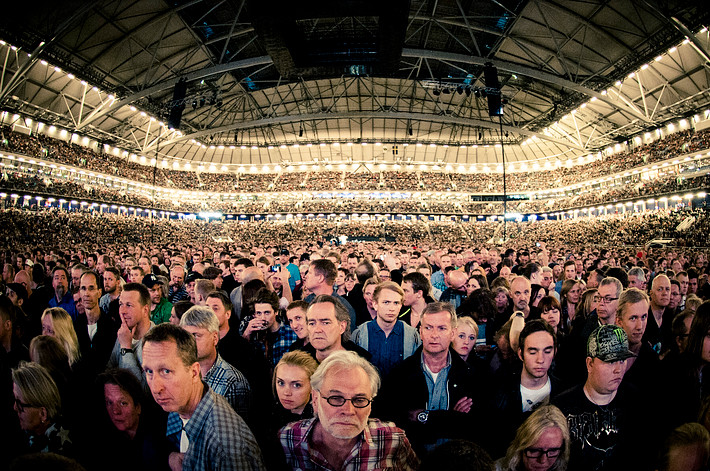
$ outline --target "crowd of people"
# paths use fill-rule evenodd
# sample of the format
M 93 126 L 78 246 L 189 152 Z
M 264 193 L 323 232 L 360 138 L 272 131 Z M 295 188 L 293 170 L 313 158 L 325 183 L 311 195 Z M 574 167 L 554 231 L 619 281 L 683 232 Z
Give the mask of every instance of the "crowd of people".
M 213 211 L 249 214 L 282 213 L 328 214 L 332 213 L 457 214 L 500 214 L 503 209 L 503 201 L 463 201 L 459 198 L 439 199 L 435 197 L 405 198 L 336 198 L 330 197 L 261 199 L 256 196 L 233 198 L 224 195 L 216 198 L 189 200 L 177 200 L 168 194 L 153 193 L 145 188 L 130 188 L 113 187 L 97 181 L 84 181 L 77 175 L 45 168 L 38 169 L 20 168 L 11 169 L 6 167 L 0 180 L 0 190 L 6 193 L 24 192 L 45 197 L 83 199 L 102 203 L 139 206 L 182 212 Z M 708 174 L 688 178 L 678 174 L 671 174 L 647 182 L 631 178 L 624 182 L 588 189 L 581 193 L 570 196 L 549 196 L 536 200 L 509 201 L 508 210 L 523 213 L 543 213 L 595 205 L 613 204 L 638 197 L 668 195 L 681 192 L 707 190 L 710 185 L 710 178 Z
M 710 463 L 710 396 L 707 336 L 710 331 L 710 213 L 704 203 L 638 212 L 613 211 L 600 216 L 516 221 L 440 218 L 354 220 L 345 218 L 217 219 L 147 217 L 77 205 L 70 209 L 45 206 L 48 196 L 179 211 L 218 210 L 234 213 L 335 213 L 500 214 L 502 203 L 451 198 L 262 200 L 244 195 L 249 192 L 368 190 L 499 192 L 499 175 L 395 171 L 346 173 L 341 171 L 226 174 L 157 169 L 155 183 L 172 188 L 243 193 L 243 197 L 191 202 L 157 198 L 146 189 L 94 184 L 69 171 L 4 167 L 0 191 L 42 195 L 45 200 L 5 197 L 0 212 L 0 252 L 3 256 L 0 298 L 0 445 L 4 457 L 0 469 L 276 470 L 437 469 L 486 470 L 705 470 Z M 577 183 L 580 176 L 594 178 L 710 147 L 710 132 L 683 131 L 598 162 L 536 174 L 509 173 L 509 185 L 519 191 Z M 645 182 L 635 178 L 576 195 L 508 203 L 508 211 L 540 213 L 610 203 L 643 196 L 707 190 L 710 177 L 672 174 Z M 2 130 L 5 150 L 146 183 L 154 179 L 143 165 L 51 138 Z
M 704 342 L 710 327 L 709 215 L 706 210 L 658 211 L 632 215 L 506 224 L 503 242 L 501 222 L 349 221 L 309 220 L 245 222 L 151 219 L 116 214 L 8 209 L 0 212 L 0 245 L 4 258 L 0 292 L 1 448 L 6 458 L 0 468 L 89 469 L 392 469 L 533 470 L 704 469 L 710 461 L 710 391 L 701 379 L 709 363 Z M 641 239 L 662 236 L 673 240 L 670 248 L 643 247 Z
M 221 192 L 261 193 L 265 192 L 375 190 L 416 192 L 421 191 L 463 191 L 472 193 L 503 192 L 503 182 L 500 174 L 486 171 L 482 168 L 472 173 L 412 170 L 381 170 L 373 169 L 353 171 L 318 170 L 305 172 L 288 172 L 266 173 L 252 172 L 250 168 L 243 172 L 216 173 L 196 170 L 178 170 L 166 168 L 159 164 L 154 169 L 108 152 L 97 153 L 79 145 L 37 134 L 30 136 L 3 127 L 2 133 L 5 150 L 110 175 L 117 175 L 140 183 L 152 183 L 155 169 L 155 185 L 176 189 Z M 585 164 L 522 172 L 507 172 L 507 190 L 512 193 L 549 189 L 553 185 L 560 187 L 575 184 L 583 180 L 598 178 L 689 153 L 710 148 L 710 130 L 695 132 L 689 130 L 676 132 L 649 144 L 636 146 L 626 152 L 619 152 Z
M 369 221 L 328 219 L 324 218 L 276 220 L 261 219 L 252 221 L 233 219 L 220 220 L 151 218 L 140 216 L 86 210 L 70 211 L 55 209 L 27 210 L 11 208 L 0 212 L 0 244 L 28 251 L 34 245 L 58 246 L 67 241 L 91 241 L 98 247 L 114 244 L 154 243 L 158 245 L 199 243 L 208 244 L 220 240 L 232 240 L 255 244 L 265 241 L 275 242 L 302 243 L 308 240 L 393 240 L 413 245 L 454 243 L 458 241 L 493 241 L 507 240 L 519 247 L 536 243 L 582 245 L 588 240 L 594 240 L 605 247 L 642 245 L 653 239 L 669 239 L 674 246 L 705 247 L 710 229 L 710 216 L 706 209 L 674 211 L 662 210 L 569 219 L 541 219 L 534 221 L 481 221 L 373 220 Z M 678 225 L 690 218 L 693 222 L 690 227 L 679 230 Z

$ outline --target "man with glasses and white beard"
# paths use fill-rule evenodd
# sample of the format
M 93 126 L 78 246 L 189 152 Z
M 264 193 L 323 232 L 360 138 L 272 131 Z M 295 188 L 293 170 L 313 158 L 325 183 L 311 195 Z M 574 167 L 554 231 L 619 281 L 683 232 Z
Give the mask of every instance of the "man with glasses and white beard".
M 311 378 L 312 400 L 316 417 L 291 423 L 280 430 L 279 436 L 289 469 L 314 470 L 367 469 L 386 469 L 413 470 L 418 468 L 419 462 L 403 431 L 391 423 L 369 418 L 371 410 L 371 403 L 379 388 L 380 380 L 378 373 L 369 362 L 353 352 L 337 351 L 328 356 L 321 364 Z

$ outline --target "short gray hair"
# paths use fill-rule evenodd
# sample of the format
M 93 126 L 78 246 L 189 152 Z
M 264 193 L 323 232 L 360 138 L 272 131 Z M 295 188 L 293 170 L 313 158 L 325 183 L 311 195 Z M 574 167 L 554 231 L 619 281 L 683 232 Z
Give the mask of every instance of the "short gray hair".
M 628 276 L 635 276 L 644 283 L 646 281 L 646 277 L 645 273 L 643 269 L 639 267 L 632 267 L 627 273 Z
M 310 379 L 312 389 L 314 389 L 320 392 L 323 382 L 327 374 L 332 370 L 335 372 L 360 368 L 368 375 L 371 390 L 372 398 L 376 397 L 381 382 L 379 374 L 373 365 L 367 360 L 363 358 L 353 351 L 343 351 L 332 352 L 318 367 Z
M 619 297 L 623 289 L 623 286 L 620 280 L 614 277 L 609 276 L 602 279 L 599 286 L 602 287 L 600 286 L 614 285 L 616 289 L 616 297 Z
M 183 327 L 188 326 L 205 329 L 212 333 L 215 333 L 219 331 L 219 322 L 214 312 L 210 308 L 203 306 L 193 306 L 184 313 L 180 321 L 180 326 Z

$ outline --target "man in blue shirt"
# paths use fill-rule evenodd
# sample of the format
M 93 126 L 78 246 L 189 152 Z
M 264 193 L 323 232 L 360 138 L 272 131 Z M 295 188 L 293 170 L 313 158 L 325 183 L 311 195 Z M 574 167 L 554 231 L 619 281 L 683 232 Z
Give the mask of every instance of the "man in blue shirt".
M 414 328 L 397 319 L 401 309 L 404 295 L 402 288 L 394 282 L 384 282 L 377 285 L 373 294 L 373 306 L 377 314 L 376 319 L 365 323 L 358 327 L 353 334 L 352 340 L 361 347 L 369 351 L 372 356 L 371 361 L 379 370 L 382 377 L 386 377 L 392 368 L 414 353 L 421 343 L 419 335 Z
M 77 319 L 78 313 L 72 294 L 69 289 L 69 274 L 66 268 L 57 265 L 52 271 L 52 285 L 54 289 L 54 295 L 49 302 L 49 307 L 59 307 L 65 309 L 74 322 Z
M 171 469 L 194 470 L 265 470 L 261 452 L 251 431 L 241 417 L 233 410 L 225 399 L 215 393 L 201 380 L 200 365 L 197 360 L 197 347 L 194 337 L 183 329 L 165 322 L 151 330 L 144 338 L 142 365 L 153 397 L 163 410 L 169 413 L 166 435 L 177 451 L 171 453 L 169 460 Z
M 294 264 L 289 262 L 289 257 L 290 253 L 289 250 L 284 248 L 280 252 L 280 257 L 279 259 L 281 266 L 285 267 L 289 272 L 290 276 L 289 283 L 292 293 L 295 289 L 298 284 L 300 287 L 301 280 L 301 276 L 299 268 Z

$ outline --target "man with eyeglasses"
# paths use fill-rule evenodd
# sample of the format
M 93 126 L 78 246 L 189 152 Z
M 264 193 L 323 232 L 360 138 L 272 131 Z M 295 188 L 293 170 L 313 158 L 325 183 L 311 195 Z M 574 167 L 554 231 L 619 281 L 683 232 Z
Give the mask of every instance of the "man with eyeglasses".
M 586 364 L 588 376 L 586 381 L 559 395 L 551 401 L 566 415 L 569 427 L 571 451 L 568 469 L 584 471 L 595 470 L 649 469 L 647 461 L 654 459 L 654 453 L 640 451 L 649 446 L 650 428 L 642 414 L 648 411 L 644 406 L 641 393 L 631 385 L 620 386 L 626 372 L 628 359 L 635 356 L 630 350 L 627 335 L 621 327 L 614 325 L 601 325 L 591 333 L 587 346 Z
M 558 357 L 557 373 L 570 385 L 576 384 L 584 380 L 586 373 L 584 362 L 587 342 L 592 331 L 602 325 L 615 325 L 619 300 L 623 287 L 621 282 L 616 277 L 604 277 L 600 283 L 594 299 L 598 307 L 589 314 L 586 319 L 580 318 L 574 320 L 571 332 L 561 347 Z
M 291 423 L 280 430 L 279 435 L 289 469 L 312 470 L 373 469 L 413 470 L 418 468 L 419 461 L 403 431 L 391 423 L 369 418 L 373 401 L 379 389 L 380 379 L 376 370 L 369 362 L 353 352 L 337 351 L 327 357 L 311 377 L 312 399 L 315 417 Z

